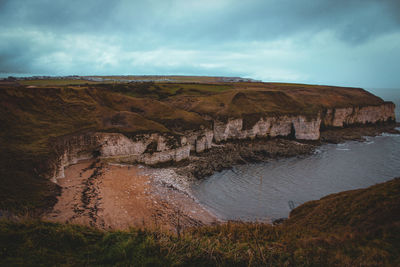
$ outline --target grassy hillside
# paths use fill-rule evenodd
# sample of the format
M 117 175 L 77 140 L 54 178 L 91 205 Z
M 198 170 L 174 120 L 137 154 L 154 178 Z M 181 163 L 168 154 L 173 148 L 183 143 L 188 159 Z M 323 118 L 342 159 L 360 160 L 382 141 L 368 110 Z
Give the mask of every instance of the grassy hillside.
M 361 89 L 293 84 L 263 83 L 220 83 L 218 77 L 187 77 L 183 83 L 142 82 L 138 83 L 111 82 L 107 83 L 90 82 L 82 84 L 82 80 L 59 80 L 55 79 L 26 81 L 19 83 L 0 83 L 0 177 L 2 181 L 0 185 L 0 208 L 17 211 L 36 208 L 40 211 L 53 205 L 58 188 L 40 176 L 46 168 L 47 159 L 51 158 L 53 148 L 50 140 L 73 133 L 93 131 L 120 132 L 130 135 L 147 132 L 165 132 L 179 135 L 188 129 L 211 128 L 211 121 L 205 118 L 216 118 L 224 120 L 230 117 L 248 117 L 255 123 L 260 116 L 271 114 L 302 114 L 313 116 L 321 109 L 334 106 L 375 105 L 383 103 L 381 99 Z M 197 83 L 204 80 L 208 83 Z
M 381 99 L 359 88 L 349 88 L 325 86 L 313 85 L 291 84 L 269 83 L 232 83 L 233 88 L 214 95 L 189 95 L 181 94 L 167 100 L 175 107 L 183 107 L 185 110 L 207 115 L 216 118 L 240 117 L 246 115 L 256 115 L 260 116 L 272 114 L 293 114 L 316 115 L 318 111 L 325 108 L 340 107 L 375 105 L 383 103 Z
M 0 221 L 0 265 L 57 265 L 80 266 L 84 265 L 151 266 L 327 266 L 400 266 L 400 177 L 396 179 L 364 189 L 348 191 L 327 196 L 320 200 L 307 202 L 292 211 L 289 219 L 277 226 L 246 223 L 230 223 L 187 230 L 181 237 L 163 233 L 142 231 L 134 229 L 128 232 L 105 232 L 86 227 L 48 223 L 37 221 L 22 221 L 18 222 Z

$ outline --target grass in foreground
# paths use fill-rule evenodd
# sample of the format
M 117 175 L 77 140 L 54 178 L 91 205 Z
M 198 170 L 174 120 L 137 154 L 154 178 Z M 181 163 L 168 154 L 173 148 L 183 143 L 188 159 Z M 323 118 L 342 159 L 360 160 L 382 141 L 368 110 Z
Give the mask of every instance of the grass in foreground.
M 157 232 L 142 231 L 133 229 L 128 232 L 113 231 L 107 232 L 81 226 L 57 224 L 35 221 L 13 222 L 2 220 L 0 226 L 0 265 L 41 265 L 46 266 L 57 265 L 74 266 L 93 265 L 108 266 L 112 265 L 123 266 L 257 266 L 400 266 L 400 177 L 396 179 L 364 189 L 348 191 L 327 196 L 317 201 L 310 201 L 292 211 L 290 218 L 282 224 L 277 226 L 251 223 L 234 223 L 189 229 L 180 237 Z

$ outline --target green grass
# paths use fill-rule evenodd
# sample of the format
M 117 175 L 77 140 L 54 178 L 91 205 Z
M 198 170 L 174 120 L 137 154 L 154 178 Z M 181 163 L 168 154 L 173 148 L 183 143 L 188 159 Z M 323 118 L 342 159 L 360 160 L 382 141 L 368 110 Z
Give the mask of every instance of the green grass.
M 229 84 L 194 84 L 196 83 L 188 84 L 170 83 L 166 83 L 164 84 L 160 84 L 160 87 L 164 90 L 172 95 L 182 94 L 185 95 L 203 95 L 211 93 L 217 93 L 232 89 L 233 89 L 233 85 Z
M 208 84 L 186 83 L 166 83 L 145 82 L 141 83 L 132 83 L 98 84 L 98 86 L 114 92 L 122 93 L 122 94 L 134 97 L 143 98 L 150 98 L 154 99 L 163 100 L 181 95 L 187 96 L 216 94 L 217 93 L 232 89 L 234 85 L 224 84 Z
M 256 223 L 229 222 L 225 224 L 187 229 L 180 237 L 156 231 L 143 231 L 135 229 L 126 232 L 120 231 L 102 231 L 81 226 L 57 224 L 28 220 L 20 220 L 20 222 L 0 221 L 0 265 L 38 265 L 51 266 L 55 265 L 80 266 L 86 265 L 95 266 L 264 266 L 400 266 L 400 177 L 396 179 L 364 189 L 354 190 L 330 195 L 319 200 L 308 202 L 293 210 L 289 219 L 279 226 Z
M 83 80 L 67 79 L 41 79 L 39 80 L 26 80 L 20 81 L 18 82 L 22 85 L 33 86 L 55 86 L 74 85 L 78 85 L 95 84 L 99 82 Z
M 89 77 L 98 77 L 107 79 L 122 80 L 142 80 L 146 81 L 151 80 L 157 80 L 166 78 L 167 79 L 171 80 L 171 82 L 180 83 L 211 83 L 220 82 L 222 78 L 218 77 L 202 76 L 190 76 L 168 75 L 133 75 L 121 76 L 115 75 L 117 76 L 86 76 Z M 165 83 L 162 80 L 161 83 Z
M 120 266 L 134 265 L 141 266 L 163 266 L 172 264 L 172 260 L 161 252 L 161 246 L 155 241 L 158 235 L 147 232 L 138 231 L 124 232 L 104 232 L 94 229 L 73 225 L 67 225 L 48 223 L 37 221 L 29 221 L 22 223 L 12 223 L 5 221 L 0 222 L 1 233 L 0 234 L 0 242 L 2 250 L 0 252 L 0 266 L 12 266 L 16 265 L 31 266 L 37 265 L 46 266 L 100 266 L 113 266 L 116 264 Z

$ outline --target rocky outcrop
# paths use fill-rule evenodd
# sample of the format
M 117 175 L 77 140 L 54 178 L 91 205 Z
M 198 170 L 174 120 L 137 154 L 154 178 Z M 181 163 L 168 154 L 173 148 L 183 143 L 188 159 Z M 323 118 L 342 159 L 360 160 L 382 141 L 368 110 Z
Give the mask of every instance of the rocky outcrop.
M 296 139 L 305 140 L 318 140 L 320 136 L 320 133 L 321 117 L 319 116 L 315 119 L 308 120 L 305 116 L 299 116 L 294 119 L 293 120 L 293 124 L 295 132 L 295 137 Z
M 327 109 L 325 112 L 321 111 L 313 117 L 307 117 L 302 115 L 294 116 L 285 115 L 281 116 L 266 117 L 262 118 L 249 129 L 244 129 L 243 124 L 243 119 L 232 119 L 225 123 L 216 121 L 214 123 L 213 133 L 215 142 L 220 142 L 235 139 L 243 139 L 259 137 L 268 137 L 287 136 L 294 134 L 295 139 L 304 140 L 318 140 L 320 136 L 321 123 L 326 127 L 341 127 L 358 124 L 365 124 L 391 121 L 395 121 L 395 116 L 394 112 L 395 106 L 392 102 L 388 102 L 377 106 L 353 107 Z
M 249 138 L 252 139 L 256 137 L 268 137 L 287 136 L 294 134 L 295 139 L 316 140 L 319 138 L 319 133 L 321 120 L 320 117 L 310 119 L 300 115 L 301 116 L 279 116 L 262 118 L 249 129 L 243 129 L 243 119 L 236 119 L 230 120 L 226 123 L 218 122 L 214 122 L 214 138 L 215 142 L 219 142 L 234 139 L 245 139 Z
M 391 102 L 385 102 L 384 104 L 375 106 L 355 107 L 328 109 L 326 111 L 322 118 L 324 125 L 328 127 L 341 127 L 356 124 L 362 124 L 382 122 L 391 121 L 395 121 L 395 105 Z
M 185 133 L 185 138 L 186 142 L 190 145 L 190 150 L 198 153 L 202 152 L 211 148 L 213 143 L 214 133 L 212 130 L 207 129 L 207 130 L 192 131 Z
M 295 139 L 302 140 L 319 140 L 321 127 L 342 127 L 355 124 L 362 124 L 383 122 L 395 120 L 394 110 L 395 106 L 391 102 L 376 106 L 338 108 L 322 110 L 314 116 L 294 115 L 280 115 L 262 117 L 253 125 L 244 124 L 243 118 L 235 118 L 229 119 L 225 122 L 219 121 L 213 121 L 213 129 L 203 129 L 188 131 L 178 136 L 158 133 L 137 135 L 131 138 L 119 133 L 91 133 L 70 136 L 62 138 L 55 144 L 57 157 L 53 163 L 51 178 L 56 182 L 58 178 L 64 177 L 64 168 L 81 160 L 91 158 L 95 156 L 106 158 L 124 159 L 124 161 L 142 163 L 149 165 L 153 165 L 166 162 L 178 162 L 189 158 L 192 153 L 200 153 L 210 149 L 216 144 L 231 140 L 250 139 L 266 137 L 290 136 Z
M 178 162 L 189 157 L 191 145 L 187 144 L 185 138 L 178 138 L 174 136 L 167 136 L 159 134 L 138 135 L 133 139 L 129 138 L 122 134 L 118 133 L 100 133 L 96 132 L 94 133 L 80 134 L 64 137 L 54 144 L 56 152 L 56 158 L 52 164 L 53 171 L 51 175 L 53 181 L 64 177 L 64 168 L 81 160 L 88 159 L 95 157 L 112 158 L 127 158 L 131 162 L 137 162 L 152 165 L 164 162 L 173 161 Z

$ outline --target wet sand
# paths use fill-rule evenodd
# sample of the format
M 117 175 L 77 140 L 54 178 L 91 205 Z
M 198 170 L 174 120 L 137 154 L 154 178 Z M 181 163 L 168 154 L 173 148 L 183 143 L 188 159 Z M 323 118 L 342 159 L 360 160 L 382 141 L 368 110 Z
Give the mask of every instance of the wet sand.
M 104 163 L 100 161 L 83 161 L 65 169 L 65 178 L 59 179 L 58 183 L 62 188 L 62 193 L 58 198 L 58 202 L 50 213 L 46 215 L 45 219 L 51 221 L 81 224 L 93 226 L 103 229 L 119 229 L 123 230 L 135 227 L 176 232 L 188 227 L 209 224 L 216 222 L 217 218 L 197 203 L 184 191 L 185 185 L 177 181 L 173 171 L 166 169 L 152 169 L 147 167 L 134 165 L 116 165 Z

